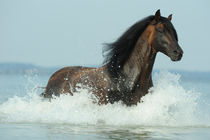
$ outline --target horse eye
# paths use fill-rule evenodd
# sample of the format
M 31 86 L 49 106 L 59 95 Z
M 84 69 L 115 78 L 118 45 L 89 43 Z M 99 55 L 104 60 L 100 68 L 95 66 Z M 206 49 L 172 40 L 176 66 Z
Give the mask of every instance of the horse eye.
M 159 28 L 156 28 L 157 31 L 161 33 L 163 33 L 163 29 Z

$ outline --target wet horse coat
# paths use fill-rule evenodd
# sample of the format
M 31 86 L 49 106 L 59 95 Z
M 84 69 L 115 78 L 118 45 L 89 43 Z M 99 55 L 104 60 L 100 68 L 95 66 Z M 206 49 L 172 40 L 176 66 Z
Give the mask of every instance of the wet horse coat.
M 157 52 L 161 52 L 165 54 L 170 57 L 172 61 L 179 61 L 182 57 L 183 52 L 178 44 L 178 40 L 176 32 L 171 22 L 171 15 L 167 18 L 160 16 L 160 10 L 158 10 L 154 16 L 150 16 L 138 22 L 132 26 L 115 42 L 110 44 L 106 44 L 105 48 L 106 56 L 105 63 L 102 67 L 96 68 L 83 67 L 79 66 L 75 67 L 66 67 L 54 73 L 49 80 L 45 91 L 42 95 L 47 98 L 52 98 L 52 95 L 58 96 L 61 94 L 67 93 L 73 95 L 78 88 L 85 88 L 89 90 L 94 94 L 97 99 L 97 104 L 102 104 L 113 103 L 117 101 L 121 101 L 128 106 L 137 104 L 141 99 L 141 97 L 147 94 L 149 88 L 153 86 L 152 81 L 152 71 L 156 56 Z

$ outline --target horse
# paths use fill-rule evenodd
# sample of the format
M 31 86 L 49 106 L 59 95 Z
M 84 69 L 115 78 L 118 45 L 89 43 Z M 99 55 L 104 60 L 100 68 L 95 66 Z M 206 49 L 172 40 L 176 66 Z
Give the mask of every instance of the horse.
M 161 52 L 167 56 L 173 61 L 180 61 L 183 55 L 183 51 L 178 43 L 178 38 L 176 30 L 171 22 L 172 18 L 172 14 L 167 17 L 162 17 L 158 9 L 154 15 L 151 15 L 137 22 L 125 31 L 114 43 L 105 44 L 103 51 L 105 54 L 105 59 L 103 65 L 100 67 L 95 68 L 91 67 L 73 66 L 63 68 L 54 73 L 50 78 L 48 82 L 45 90 L 42 96 L 50 99 L 57 96 L 59 97 L 62 94 L 67 94 L 72 95 L 81 88 L 87 89 L 93 94 L 97 104 L 101 105 L 110 103 L 112 104 L 119 101 L 128 106 L 136 105 L 141 102 L 141 98 L 147 94 L 149 89 L 153 86 L 152 77 L 152 71 L 157 52 Z

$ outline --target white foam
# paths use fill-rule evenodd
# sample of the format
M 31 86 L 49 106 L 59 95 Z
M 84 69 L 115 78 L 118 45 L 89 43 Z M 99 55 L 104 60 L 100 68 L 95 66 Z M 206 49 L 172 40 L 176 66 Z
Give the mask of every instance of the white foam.
M 190 126 L 205 125 L 209 126 L 210 124 L 209 120 L 205 120 L 204 118 L 200 118 L 199 110 L 197 105 L 200 93 L 194 91 L 190 91 L 186 90 L 180 85 L 179 80 L 180 76 L 167 72 L 162 73 L 156 73 L 154 79 L 155 79 L 154 86 L 146 96 L 142 98 L 143 102 L 138 104 L 137 106 L 127 107 L 119 102 L 118 103 L 98 106 L 98 105 L 93 103 L 91 99 L 91 93 L 84 89 L 74 94 L 74 96 L 64 95 L 56 99 L 54 99 L 50 102 L 42 99 L 35 90 L 31 90 L 34 92 L 29 92 L 27 96 L 23 97 L 19 97 L 15 96 L 12 98 L 10 98 L 5 102 L 0 105 L 0 122 L 21 122 L 44 123 L 58 123 L 81 124 L 90 124 L 119 125 L 132 125 L 155 126 Z

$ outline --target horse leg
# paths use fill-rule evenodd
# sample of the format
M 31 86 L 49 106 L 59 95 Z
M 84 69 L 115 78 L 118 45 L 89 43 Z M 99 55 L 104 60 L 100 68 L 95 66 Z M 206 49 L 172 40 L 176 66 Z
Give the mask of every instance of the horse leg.
M 50 86 L 52 87 L 47 87 L 44 93 L 41 94 L 41 96 L 43 96 L 45 98 L 52 98 L 54 94 L 54 96 L 59 96 L 61 91 L 61 88 L 60 88 L 56 86 Z

